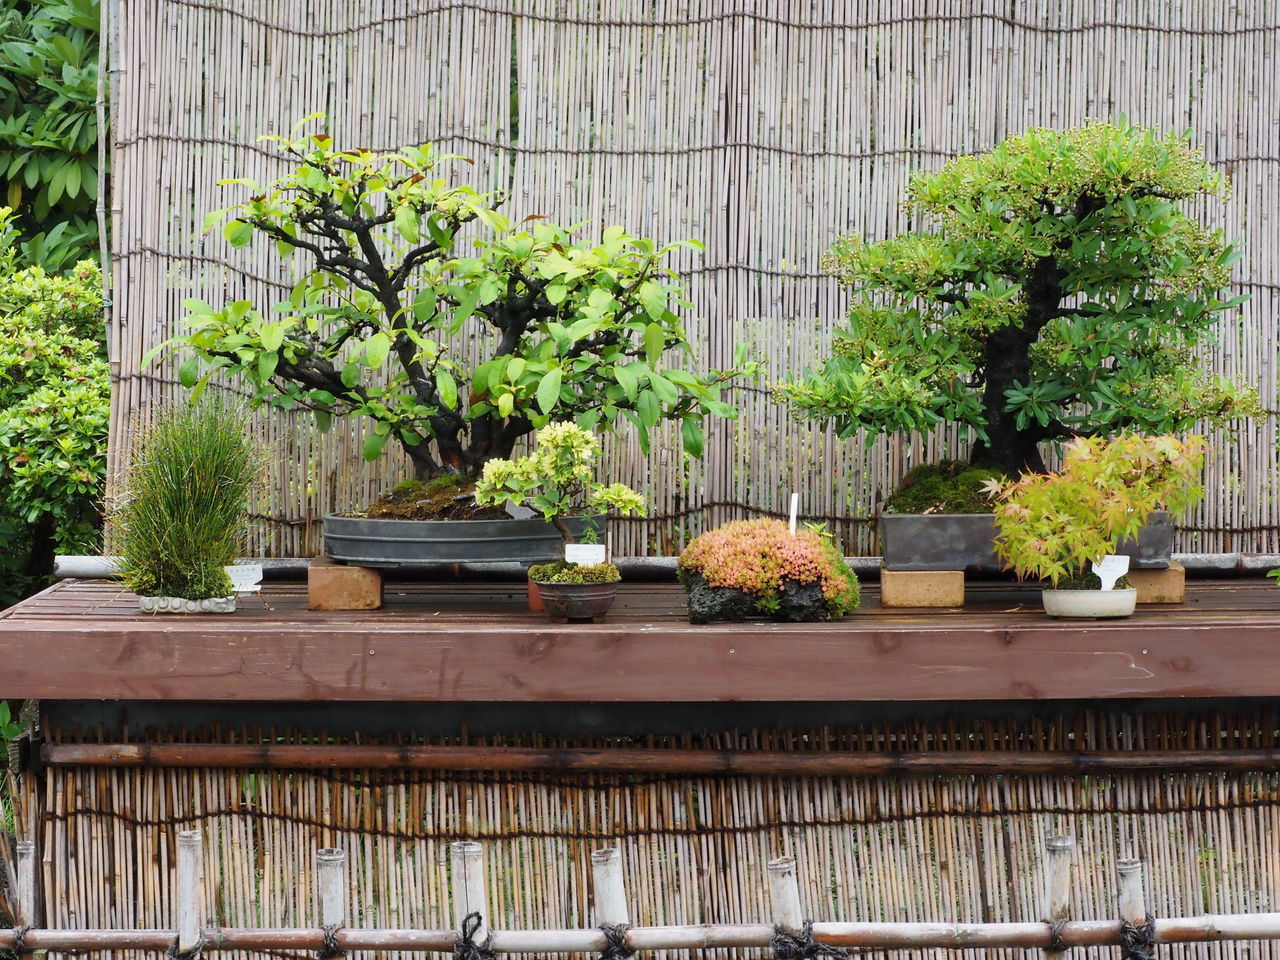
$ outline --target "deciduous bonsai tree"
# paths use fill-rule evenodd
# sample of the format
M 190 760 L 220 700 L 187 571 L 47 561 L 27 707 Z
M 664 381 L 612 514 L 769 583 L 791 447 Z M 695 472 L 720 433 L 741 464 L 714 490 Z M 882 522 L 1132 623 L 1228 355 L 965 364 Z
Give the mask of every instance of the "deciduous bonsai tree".
M 327 134 L 301 136 L 298 127 L 292 137 L 270 137 L 297 166 L 286 176 L 264 187 L 246 179 L 227 181 L 245 188 L 248 200 L 207 217 L 206 230 L 225 220 L 223 234 L 234 247 L 262 238 L 273 242 L 282 256 L 300 255 L 306 261 L 289 298 L 265 315 L 245 300 L 219 306 L 188 299 L 190 331 L 165 345 L 192 348 L 178 371 L 183 384 L 200 389 L 214 371 L 244 378 L 262 403 L 312 410 L 323 430 L 335 415 L 371 418 L 364 456 L 376 460 L 390 439 L 403 447 L 422 481 L 448 474 L 475 478 L 488 459 L 509 457 L 517 440 L 555 418 L 602 430 L 628 420 L 646 451 L 650 432 L 661 420 L 680 420 L 686 450 L 701 453 L 705 416 L 736 416 L 720 396 L 723 385 L 753 368 L 740 353 L 734 369 L 699 375 L 664 362 L 664 356 L 692 356 L 679 312 L 690 309 L 676 275 L 663 264 L 671 250 L 692 240 L 660 247 L 615 225 L 594 242 L 576 238 L 578 227 L 562 228 L 535 216 L 514 227 L 497 209 L 502 198 L 453 184 L 440 174 L 447 160 L 424 145 L 382 155 L 366 149 L 336 149 Z
M 1227 197 L 1228 184 L 1182 136 L 1164 135 L 1126 124 L 1093 122 L 1065 131 L 1033 129 L 981 155 L 956 158 L 934 173 L 916 175 L 907 189 L 908 208 L 935 227 L 868 244 L 853 236 L 837 241 L 824 263 L 853 294 L 846 327 L 836 332 L 833 354 L 818 370 L 780 386 L 779 392 L 801 416 L 832 421 L 844 437 L 865 429 L 871 437 L 897 430 L 923 432 L 946 420 L 959 423 L 973 443 L 971 460 L 1011 475 L 1044 470 L 1040 443 L 1078 436 L 1104 436 L 1126 429 L 1155 433 L 1183 432 L 1199 420 L 1217 425 L 1258 411 L 1257 393 L 1206 373 L 1196 360 L 1196 349 L 1212 342 L 1213 324 L 1242 300 L 1222 294 L 1238 250 L 1181 209 L 1183 201 L 1202 195 Z

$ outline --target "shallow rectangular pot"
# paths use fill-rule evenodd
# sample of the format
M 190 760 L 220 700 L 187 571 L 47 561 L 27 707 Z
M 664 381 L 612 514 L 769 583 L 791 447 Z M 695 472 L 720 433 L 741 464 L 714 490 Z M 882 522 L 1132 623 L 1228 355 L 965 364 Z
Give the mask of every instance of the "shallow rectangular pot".
M 445 564 L 477 562 L 509 562 L 540 563 L 558 559 L 562 554 L 562 538 L 554 526 L 543 519 L 514 520 L 441 520 L 437 521 L 365 518 L 330 515 L 324 518 L 323 527 L 326 555 L 335 561 L 379 569 L 428 568 Z M 565 518 L 574 538 L 584 535 L 588 520 L 583 517 Z
M 996 528 L 994 516 L 990 514 L 881 514 L 877 520 L 884 566 L 890 570 L 966 570 L 972 572 L 994 572 L 1000 569 L 994 550 Z M 1117 547 L 1116 554 L 1130 556 L 1131 569 L 1166 569 L 1172 560 L 1173 526 L 1168 512 L 1159 511 L 1153 514 L 1135 541 L 1124 541 Z

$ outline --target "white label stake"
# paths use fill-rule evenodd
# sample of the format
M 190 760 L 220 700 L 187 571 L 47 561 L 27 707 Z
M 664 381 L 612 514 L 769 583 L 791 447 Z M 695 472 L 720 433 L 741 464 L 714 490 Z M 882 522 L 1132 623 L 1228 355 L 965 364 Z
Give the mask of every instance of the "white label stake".
M 797 531 L 797 524 L 799 496 L 798 492 L 791 495 L 790 508 L 790 533 L 794 536 Z
M 1130 557 L 1126 555 L 1108 555 L 1092 564 L 1092 569 L 1101 582 L 1101 590 L 1106 591 L 1112 590 L 1116 582 L 1128 572 L 1130 563 Z

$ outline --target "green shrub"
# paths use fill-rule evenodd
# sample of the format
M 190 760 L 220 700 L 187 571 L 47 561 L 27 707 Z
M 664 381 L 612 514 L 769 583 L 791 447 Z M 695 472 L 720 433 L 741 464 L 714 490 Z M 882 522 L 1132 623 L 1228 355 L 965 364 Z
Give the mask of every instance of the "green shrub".
M 0 201 L 17 209 L 20 224 L 28 238 L 15 247 L 19 262 L 61 271 L 86 257 L 98 257 L 98 233 L 95 213 L 98 173 L 98 135 L 96 114 L 99 44 L 99 0 L 0 0 Z
M 224 566 L 234 564 L 244 545 L 248 494 L 260 467 L 257 446 L 249 434 L 246 415 L 240 410 L 208 402 L 177 405 L 161 410 L 155 423 L 143 434 L 127 468 L 122 496 L 111 516 L 111 546 L 122 558 L 125 583 L 139 595 L 180 597 L 193 600 L 229 596 L 233 590 Z
M 103 304 L 98 266 L 84 261 L 66 276 L 51 275 L 38 267 L 14 270 L 8 211 L 0 207 L 0 380 L 0 542 L 7 544 L 0 556 L 0 607 L 10 604 L 50 574 L 55 553 L 87 553 L 99 549 L 100 503 L 103 488 L 108 427 L 109 377 L 103 350 Z

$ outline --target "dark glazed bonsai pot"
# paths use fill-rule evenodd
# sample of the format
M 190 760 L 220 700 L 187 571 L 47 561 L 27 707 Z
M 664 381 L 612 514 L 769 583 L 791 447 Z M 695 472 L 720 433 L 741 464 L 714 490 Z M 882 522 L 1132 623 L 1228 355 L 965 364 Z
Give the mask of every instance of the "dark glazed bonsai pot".
M 884 566 L 890 570 L 964 570 L 989 573 L 1000 569 L 994 550 L 996 531 L 994 516 L 990 514 L 881 514 L 877 520 Z M 1115 553 L 1131 557 L 1131 569 L 1167 569 L 1171 563 L 1173 527 L 1170 515 L 1162 510 L 1153 514 L 1135 541 L 1124 541 L 1118 547 Z
M 611 606 L 617 594 L 617 583 L 595 583 L 581 584 L 537 582 L 538 591 L 547 613 L 552 619 L 564 619 L 571 623 L 588 623 L 605 614 Z
M 401 569 L 459 563 L 504 561 L 530 563 L 550 562 L 562 556 L 562 539 L 553 524 L 541 519 L 519 520 L 444 520 L 434 521 L 330 516 L 324 517 L 323 528 L 326 555 L 335 561 L 379 569 Z M 565 521 L 576 538 L 582 536 L 587 526 L 587 518 L 569 518 Z

